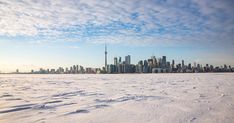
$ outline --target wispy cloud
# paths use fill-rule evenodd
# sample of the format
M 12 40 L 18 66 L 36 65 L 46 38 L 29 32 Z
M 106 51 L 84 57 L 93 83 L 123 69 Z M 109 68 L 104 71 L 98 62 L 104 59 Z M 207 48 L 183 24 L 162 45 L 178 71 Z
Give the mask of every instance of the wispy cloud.
M 68 48 L 75 49 L 79 49 L 81 47 L 77 46 L 68 46 Z
M 106 42 L 111 43 L 122 43 L 140 45 L 150 45 L 154 44 L 167 45 L 179 45 L 190 44 L 198 45 L 202 43 L 206 45 L 215 44 L 218 46 L 221 44 L 227 46 L 233 46 L 234 21 L 233 8 L 234 2 L 231 0 L 206 0 L 194 0 L 190 1 L 184 0 L 120 0 L 69 0 L 20 0 L 10 0 L 8 1 L 0 1 L 0 36 L 8 36 L 12 37 L 16 36 L 35 37 L 62 38 L 67 41 L 75 39 L 83 40 L 87 42 L 98 43 Z

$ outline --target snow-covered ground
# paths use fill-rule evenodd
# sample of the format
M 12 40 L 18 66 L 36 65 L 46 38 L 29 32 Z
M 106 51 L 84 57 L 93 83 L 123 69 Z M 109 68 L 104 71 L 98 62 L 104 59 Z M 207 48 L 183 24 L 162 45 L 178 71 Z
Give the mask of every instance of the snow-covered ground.
M 4 75 L 0 75 L 0 123 L 29 123 L 33 122 L 64 123 L 137 123 L 226 123 L 234 123 L 234 74 L 230 73 L 203 73 L 199 74 L 142 74 L 90 75 Z

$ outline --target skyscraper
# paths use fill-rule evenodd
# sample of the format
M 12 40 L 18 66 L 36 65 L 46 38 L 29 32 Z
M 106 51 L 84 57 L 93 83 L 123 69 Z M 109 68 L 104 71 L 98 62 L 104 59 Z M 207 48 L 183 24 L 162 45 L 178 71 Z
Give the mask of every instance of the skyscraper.
M 121 64 L 122 60 L 121 62 L 121 57 L 119 57 L 119 64 Z
M 166 68 L 166 56 L 163 56 L 162 59 L 162 67 L 165 68 Z
M 138 63 L 138 72 L 141 73 L 143 72 L 143 61 L 141 59 Z
M 158 67 L 161 68 L 162 68 L 162 58 L 158 58 Z
M 117 66 L 118 62 L 118 58 L 116 56 L 114 59 L 114 65 Z
M 144 60 L 143 73 L 148 73 L 148 64 L 147 60 Z
M 172 63 L 172 68 L 175 68 L 175 62 L 173 58 Z
M 131 60 L 130 55 L 126 55 L 128 56 L 125 56 L 125 64 L 131 64 Z
M 152 56 L 151 58 L 153 61 L 153 66 L 154 68 L 157 67 L 157 61 L 155 56 Z
M 105 45 L 105 69 L 107 72 L 107 51 L 106 42 Z
M 182 60 L 182 67 L 184 70 L 185 65 L 184 67 L 184 60 Z

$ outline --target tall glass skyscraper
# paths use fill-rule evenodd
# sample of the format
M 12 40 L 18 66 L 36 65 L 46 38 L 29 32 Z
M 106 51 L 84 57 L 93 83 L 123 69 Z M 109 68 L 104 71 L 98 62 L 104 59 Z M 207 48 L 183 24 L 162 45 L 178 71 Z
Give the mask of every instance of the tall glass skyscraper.
M 131 60 L 130 55 L 126 55 L 128 56 L 125 56 L 125 64 L 131 64 Z
M 162 67 L 165 68 L 166 66 L 166 56 L 163 56 L 162 59 Z

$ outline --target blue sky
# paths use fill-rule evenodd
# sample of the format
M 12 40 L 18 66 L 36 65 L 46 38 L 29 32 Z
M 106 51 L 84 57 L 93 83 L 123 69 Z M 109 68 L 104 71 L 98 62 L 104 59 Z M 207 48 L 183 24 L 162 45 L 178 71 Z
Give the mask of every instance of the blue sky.
M 86 67 L 102 67 L 104 62 L 104 43 L 108 43 L 108 63 L 113 63 L 113 57 L 123 57 L 128 54 L 132 56 L 133 63 L 149 58 L 154 55 L 158 58 L 165 54 L 169 60 L 175 59 L 177 63 L 184 59 L 186 63 L 191 62 L 196 62 L 204 64 L 208 63 L 216 65 L 230 64 L 234 67 L 234 16 L 233 12 L 234 0 L 127 0 L 57 0 L 8 0 L 10 1 L 0 0 L 0 71 L 5 72 L 15 71 L 18 67 L 21 71 L 28 71 L 32 69 L 47 68 L 55 68 L 60 66 L 67 67 L 74 64 L 80 64 Z

